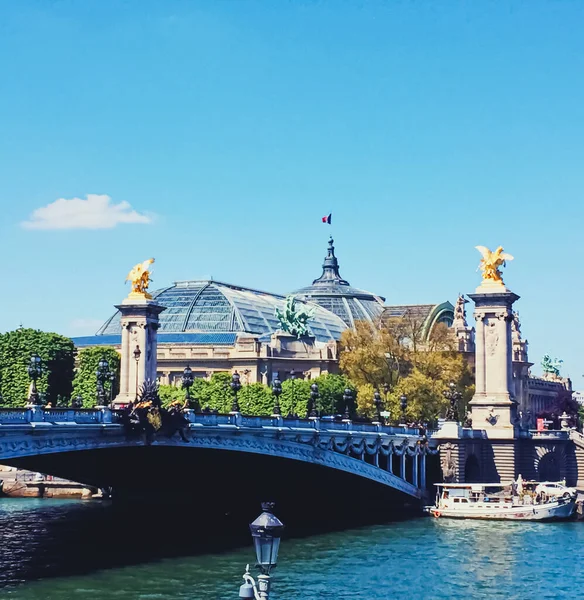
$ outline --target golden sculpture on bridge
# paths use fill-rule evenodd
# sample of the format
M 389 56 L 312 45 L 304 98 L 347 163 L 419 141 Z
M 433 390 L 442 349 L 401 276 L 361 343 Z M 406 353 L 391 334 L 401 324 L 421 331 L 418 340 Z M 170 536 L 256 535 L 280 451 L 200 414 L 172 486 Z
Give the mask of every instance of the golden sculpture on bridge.
M 483 282 L 485 284 L 494 284 L 503 285 L 502 274 L 499 267 L 506 266 L 506 261 L 515 259 L 512 255 L 505 253 L 502 246 L 499 246 L 494 252 L 484 246 L 476 246 L 476 249 L 482 254 L 482 258 L 479 264 L 479 268 L 481 269 Z
M 128 274 L 126 281 L 131 281 L 132 290 L 128 297 L 133 298 L 137 298 L 152 299 L 152 296 L 147 292 L 150 281 L 150 272 L 149 267 L 155 262 L 155 258 L 150 258 L 134 266 Z

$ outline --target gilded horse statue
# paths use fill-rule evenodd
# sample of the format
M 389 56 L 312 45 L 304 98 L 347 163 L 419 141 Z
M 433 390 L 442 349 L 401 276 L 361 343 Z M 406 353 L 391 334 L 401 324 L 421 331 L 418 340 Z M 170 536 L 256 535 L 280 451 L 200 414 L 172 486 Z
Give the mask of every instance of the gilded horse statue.
M 481 269 L 483 282 L 488 283 L 503 284 L 502 274 L 499 267 L 506 266 L 506 261 L 513 260 L 513 256 L 504 252 L 502 247 L 500 246 L 494 251 L 489 250 L 486 246 L 476 246 L 476 249 L 482 254 L 482 258 L 479 264 L 479 268 Z
M 126 280 L 131 282 L 132 289 L 130 297 L 139 297 L 148 299 L 152 299 L 152 296 L 147 292 L 150 281 L 150 272 L 149 267 L 155 262 L 154 258 L 150 258 L 134 266 L 127 276 Z

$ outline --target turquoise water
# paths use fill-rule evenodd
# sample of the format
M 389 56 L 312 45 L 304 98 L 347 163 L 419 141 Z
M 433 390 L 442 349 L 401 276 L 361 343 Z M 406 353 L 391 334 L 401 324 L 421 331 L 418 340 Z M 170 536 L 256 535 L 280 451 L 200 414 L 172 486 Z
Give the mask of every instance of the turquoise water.
M 584 576 L 579 567 L 584 562 L 584 524 L 575 522 L 551 524 L 456 521 L 424 518 L 414 520 L 282 541 L 280 564 L 274 573 L 271 598 L 284 600 L 424 598 L 433 599 L 462 598 L 516 599 L 578 598 L 584 593 Z M 135 548 L 123 542 L 129 534 L 111 507 L 90 503 L 14 500 L 1 500 L 0 505 L 0 575 L 4 587 L 2 594 L 12 600 L 82 600 L 166 599 L 224 600 L 237 598 L 244 565 L 253 559 L 251 545 L 223 552 L 157 559 L 155 548 L 166 554 L 173 539 L 194 534 L 188 527 L 172 532 L 156 519 L 146 527 L 151 533 L 144 540 L 136 539 Z M 192 540 L 179 540 L 177 550 L 184 551 Z M 145 545 L 143 556 L 130 555 Z M 137 559 L 147 561 L 140 564 L 127 564 Z M 201 548 L 195 544 L 191 550 L 201 552 Z

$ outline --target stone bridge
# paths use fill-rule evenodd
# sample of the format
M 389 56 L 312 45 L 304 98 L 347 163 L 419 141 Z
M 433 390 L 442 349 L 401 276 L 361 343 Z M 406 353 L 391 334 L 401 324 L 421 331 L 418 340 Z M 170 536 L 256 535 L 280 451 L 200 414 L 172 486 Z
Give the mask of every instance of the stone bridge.
M 0 462 L 70 479 L 98 487 L 108 487 L 130 496 L 138 490 L 149 494 L 179 492 L 197 496 L 202 493 L 216 503 L 239 494 L 284 498 L 305 494 L 310 498 L 325 497 L 327 503 L 343 504 L 338 498 L 372 507 L 385 501 L 386 507 L 406 504 L 419 505 L 427 485 L 428 458 L 437 454 L 436 443 L 421 436 L 418 429 L 336 421 L 327 418 L 293 419 L 278 417 L 250 417 L 239 414 L 221 415 L 185 411 L 189 423 L 184 436 L 165 437 L 158 435 L 148 444 L 142 439 L 128 437 L 117 413 L 106 408 L 86 410 L 31 408 L 20 410 L 0 409 Z
M 449 439 L 445 436 L 439 436 L 441 460 L 444 471 L 450 471 L 455 481 L 462 482 L 495 482 L 516 479 L 520 473 L 524 479 L 538 481 L 548 481 L 565 480 L 568 485 L 584 488 L 584 435 L 574 430 L 520 430 L 514 439 L 500 439 L 489 437 L 487 430 L 459 428 L 459 435 Z

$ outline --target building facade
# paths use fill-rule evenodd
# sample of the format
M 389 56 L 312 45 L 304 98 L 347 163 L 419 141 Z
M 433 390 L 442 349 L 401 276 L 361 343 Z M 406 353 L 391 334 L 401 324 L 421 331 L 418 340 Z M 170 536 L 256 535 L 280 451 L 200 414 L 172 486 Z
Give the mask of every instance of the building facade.
M 359 321 L 375 323 L 384 315 L 399 316 L 407 312 L 422 320 L 424 335 L 428 336 L 437 323 L 453 324 L 453 306 L 449 303 L 388 307 L 381 296 L 353 287 L 341 277 L 332 238 L 328 244 L 321 275 L 308 286 L 292 293 L 299 306 L 312 313 L 308 323 L 311 334 L 298 339 L 282 331 L 280 322 L 275 313 L 276 309 L 284 312 L 286 297 L 279 295 L 212 280 L 180 281 L 152 293 L 154 300 L 166 308 L 160 315 L 157 356 L 159 381 L 164 384 L 178 384 L 185 366 L 189 366 L 197 377 L 209 378 L 215 372 L 238 371 L 244 383 L 262 382 L 268 384 L 277 376 L 283 380 L 292 374 L 300 378 L 314 378 L 322 374 L 338 372 L 339 342 L 342 332 Z M 74 338 L 78 348 L 103 345 L 121 348 L 121 314 L 118 310 L 105 322 L 96 335 Z

